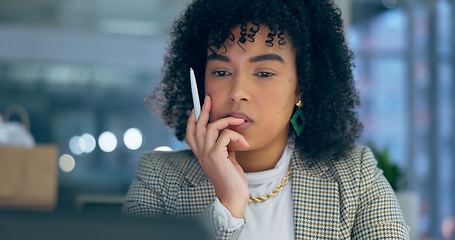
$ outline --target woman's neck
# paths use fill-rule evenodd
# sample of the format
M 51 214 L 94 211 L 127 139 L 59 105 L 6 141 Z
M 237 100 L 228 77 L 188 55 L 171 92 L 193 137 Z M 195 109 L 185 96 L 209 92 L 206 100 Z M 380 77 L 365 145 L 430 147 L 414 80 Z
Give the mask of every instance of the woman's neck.
M 268 170 L 273 169 L 281 158 L 288 141 L 287 137 L 286 139 L 281 140 L 277 143 L 269 145 L 257 150 L 245 151 L 236 151 L 236 160 L 246 173 L 251 172 L 256 172 Z

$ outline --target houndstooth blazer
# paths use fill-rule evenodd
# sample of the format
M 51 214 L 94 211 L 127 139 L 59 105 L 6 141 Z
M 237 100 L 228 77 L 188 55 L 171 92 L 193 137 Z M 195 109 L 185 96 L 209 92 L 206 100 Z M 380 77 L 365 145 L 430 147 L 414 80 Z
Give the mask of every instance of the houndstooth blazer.
M 303 159 L 296 148 L 291 159 L 292 169 L 292 191 L 294 215 L 295 239 L 409 239 L 409 230 L 403 219 L 400 209 L 393 191 L 377 166 L 377 162 L 368 148 L 357 146 L 342 160 L 329 164 L 319 163 L 310 167 Z M 242 228 L 232 231 L 223 228 L 214 217 L 213 205 L 215 196 L 214 188 L 193 153 L 189 150 L 175 152 L 153 152 L 142 155 L 137 168 L 136 177 L 129 190 L 122 210 L 124 214 L 135 216 L 172 217 L 193 217 L 202 216 L 209 221 L 217 239 L 237 239 Z

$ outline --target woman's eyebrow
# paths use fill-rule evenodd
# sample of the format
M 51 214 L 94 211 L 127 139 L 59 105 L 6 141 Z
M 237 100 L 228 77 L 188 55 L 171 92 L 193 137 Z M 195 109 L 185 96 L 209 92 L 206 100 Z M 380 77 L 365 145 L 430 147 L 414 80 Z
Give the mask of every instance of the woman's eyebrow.
M 272 60 L 277 61 L 284 63 L 284 59 L 279 55 L 275 54 L 271 53 L 273 54 L 269 54 L 261 55 L 250 58 L 250 62 L 256 62 Z
M 266 55 L 261 55 L 252 57 L 248 60 L 251 62 L 256 62 L 272 60 L 277 61 L 284 63 L 284 59 L 280 56 L 276 54 L 264 54 Z M 207 61 L 220 60 L 218 61 L 230 62 L 230 58 L 226 56 L 217 54 L 212 54 L 207 57 Z
M 276 54 L 264 54 L 266 55 L 261 55 L 250 58 L 249 62 L 257 62 L 261 61 L 274 60 L 284 63 L 284 59 L 280 56 Z

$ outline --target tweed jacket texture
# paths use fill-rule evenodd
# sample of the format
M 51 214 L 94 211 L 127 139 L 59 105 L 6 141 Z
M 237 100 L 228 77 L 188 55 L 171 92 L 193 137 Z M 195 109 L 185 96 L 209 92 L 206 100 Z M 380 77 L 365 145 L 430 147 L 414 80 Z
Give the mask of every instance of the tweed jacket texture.
M 292 170 L 292 191 L 295 233 L 295 239 L 409 239 L 409 230 L 403 219 L 400 208 L 393 191 L 379 169 L 370 149 L 357 145 L 345 158 L 329 164 L 325 160 L 311 166 L 306 163 L 299 151 L 295 149 L 291 160 Z M 201 216 L 208 222 L 216 239 L 237 239 L 243 227 L 236 230 L 225 229 L 214 216 L 214 207 L 215 191 L 213 186 L 190 149 L 176 152 L 152 152 L 144 154 L 140 158 L 136 173 L 136 178 L 131 185 L 123 207 L 123 213 L 127 215 L 147 217 L 196 217 Z M 245 219 L 246 225 L 249 219 Z

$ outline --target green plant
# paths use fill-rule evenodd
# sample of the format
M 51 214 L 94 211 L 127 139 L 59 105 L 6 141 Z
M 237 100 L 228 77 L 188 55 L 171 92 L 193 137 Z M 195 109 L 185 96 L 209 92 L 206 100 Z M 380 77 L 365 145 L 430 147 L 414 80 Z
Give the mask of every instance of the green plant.
M 385 177 L 388 181 L 393 189 L 395 191 L 399 190 L 403 188 L 405 184 L 404 172 L 400 169 L 398 165 L 395 164 L 390 161 L 389 152 L 388 148 L 384 148 L 383 150 L 380 150 L 375 147 L 374 148 L 372 144 L 369 144 L 370 149 L 372 150 L 373 154 L 376 159 L 378 163 L 378 167 L 383 170 L 383 173 Z

